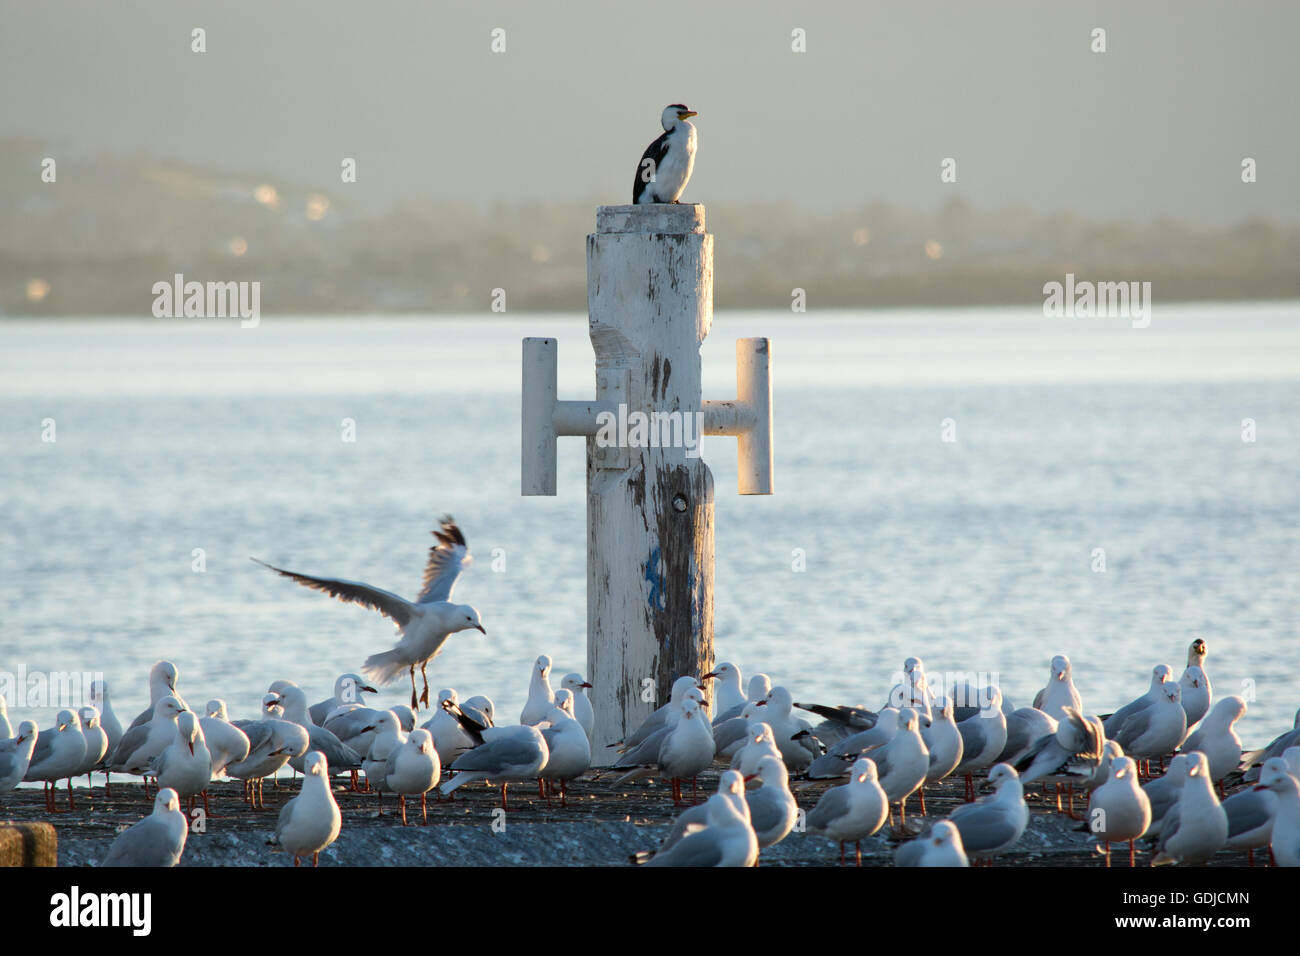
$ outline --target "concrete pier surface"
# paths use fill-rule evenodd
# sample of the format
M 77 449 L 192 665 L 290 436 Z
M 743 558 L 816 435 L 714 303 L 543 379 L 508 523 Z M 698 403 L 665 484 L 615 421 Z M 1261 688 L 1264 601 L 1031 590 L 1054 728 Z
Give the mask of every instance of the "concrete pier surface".
M 673 808 L 666 782 L 639 781 L 615 789 L 602 780 L 581 780 L 570 786 L 567 809 L 539 797 L 536 785 L 510 785 L 508 813 L 500 817 L 498 790 L 479 783 L 456 791 L 455 799 L 439 802 L 430 794 L 428 826 L 421 825 L 418 799 L 407 804 L 409 826 L 402 827 L 395 797 L 385 794 L 380 817 L 375 793 L 352 793 L 345 777 L 335 778 L 334 793 L 344 816 L 340 838 L 320 855 L 320 866 L 630 866 L 629 854 L 656 846 L 681 808 Z M 23 787 L 0 800 L 0 823 L 46 821 L 57 827 L 59 866 L 93 866 L 103 859 L 116 833 L 148 814 L 152 805 L 138 782 L 114 782 L 108 797 L 98 776 L 95 790 L 75 789 L 76 810 L 49 816 L 39 788 Z M 266 809 L 248 810 L 237 783 L 217 783 L 211 788 L 206 833 L 190 832 L 180 866 L 292 866 L 292 858 L 265 844 L 283 804 L 297 793 L 302 781 L 285 775 L 278 787 L 268 780 L 264 788 Z M 1103 867 L 1103 861 L 1079 823 L 1055 812 L 1055 800 L 1033 784 L 1026 795 L 1031 811 L 1031 823 L 1017 846 L 997 859 L 997 866 Z M 921 817 L 915 795 L 908 803 L 907 836 L 891 834 L 889 826 L 862 844 L 863 866 L 892 866 L 892 849 L 952 811 L 962 800 L 963 781 L 950 779 L 927 789 L 927 817 Z M 838 866 L 839 844 L 796 831 L 762 853 L 761 866 Z M 794 790 L 801 809 L 810 810 L 829 783 Z M 1246 866 L 1247 854 L 1220 852 L 1210 863 L 1214 866 Z M 716 790 L 718 771 L 699 777 L 699 800 Z M 1127 867 L 1127 845 L 1112 846 L 1113 868 Z M 1149 866 L 1152 854 L 1139 846 L 1138 867 Z M 1076 812 L 1082 815 L 1087 803 L 1076 795 Z M 60 789 L 59 807 L 66 810 L 67 791 Z M 1256 864 L 1267 863 L 1266 850 L 1256 854 Z

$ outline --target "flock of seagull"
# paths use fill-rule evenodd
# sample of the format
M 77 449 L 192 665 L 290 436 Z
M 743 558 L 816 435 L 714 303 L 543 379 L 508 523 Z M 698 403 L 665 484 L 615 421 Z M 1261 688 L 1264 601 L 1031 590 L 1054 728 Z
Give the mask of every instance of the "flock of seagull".
M 674 805 L 688 804 L 660 846 L 633 854 L 632 862 L 654 866 L 756 866 L 760 853 L 798 830 L 838 841 L 841 865 L 850 842 L 861 866 L 861 842 L 895 821 L 895 836 L 906 837 L 906 805 L 914 793 L 925 816 L 925 786 L 955 775 L 965 778 L 965 803 L 894 851 L 898 866 L 965 866 L 991 860 L 1018 844 L 1030 822 L 1025 786 L 1055 787 L 1056 807 L 1091 832 L 1109 867 L 1111 845 L 1128 842 L 1131 867 L 1138 839 L 1152 841 L 1154 863 L 1202 864 L 1223 850 L 1268 850 L 1276 865 L 1300 866 L 1300 711 L 1293 728 L 1257 751 L 1245 751 L 1233 727 L 1247 709 L 1241 696 L 1213 699 L 1203 640 L 1192 641 L 1182 678 L 1158 664 L 1145 694 L 1109 715 L 1086 712 L 1065 655 L 1052 658 L 1048 681 L 1028 708 L 1015 708 L 994 685 L 933 687 L 920 658 L 909 658 L 882 708 L 802 703 L 763 673 L 744 681 L 734 663 L 674 681 L 668 702 L 593 762 L 594 716 L 583 675 L 571 672 L 553 689 L 550 656 L 536 658 L 519 724 L 498 725 L 492 700 L 442 689 L 431 708 L 414 683 L 453 632 L 474 628 L 486 634 L 474 607 L 450 603 L 452 587 L 470 558 L 464 537 L 449 516 L 435 533 L 420 595 L 414 603 L 364 583 L 273 570 L 316 590 L 378 610 L 396 623 L 402 635 L 395 649 L 369 657 L 360 674 L 341 674 L 330 697 L 309 706 L 304 689 L 289 679 L 270 683 L 256 719 L 230 721 L 223 699 L 210 699 L 199 717 L 179 694 L 177 666 L 160 660 L 149 674 L 150 705 L 124 728 L 114 712 L 106 681 L 93 682 L 88 706 L 60 711 L 53 727 L 42 730 L 24 720 L 14 733 L 0 696 L 0 795 L 29 780 L 44 783 L 46 811 L 58 814 L 57 781 L 66 778 L 68 810 L 76 810 L 71 778 L 98 772 L 141 776 L 157 785 L 152 814 L 116 836 L 100 865 L 171 866 L 180 861 L 190 826 L 180 801 L 193 808 L 215 779 L 241 780 L 249 807 L 261 806 L 261 782 L 287 765 L 304 776 L 301 791 L 282 807 L 269 843 L 312 865 L 341 832 L 342 818 L 330 777 L 347 773 L 353 788 L 397 796 L 404 826 L 408 799 L 418 798 L 425 823 L 429 791 L 447 799 L 462 786 L 482 782 L 499 786 L 503 810 L 509 784 L 536 781 L 541 797 L 567 805 L 568 784 L 588 774 L 612 787 L 649 774 L 669 780 Z M 406 670 L 411 676 L 411 706 L 367 707 L 363 696 Z M 725 767 L 715 793 L 696 803 L 697 777 L 719 763 Z M 795 789 L 831 782 L 812 808 L 800 810 Z M 975 774 L 986 775 L 990 794 L 977 798 Z M 1086 816 L 1075 815 L 1076 790 L 1087 797 Z M 421 703 L 432 713 L 417 727 Z M 714 680 L 712 710 L 705 688 Z M 795 710 L 820 718 L 815 725 Z
M 0 697 L 0 794 L 24 780 L 44 782 L 47 812 L 58 813 L 57 780 L 68 779 L 67 807 L 76 810 L 71 778 L 96 772 L 138 775 L 158 785 L 151 814 L 116 837 L 100 865 L 169 866 L 179 862 L 190 826 L 181 802 L 194 806 L 217 778 L 241 780 L 249 807 L 259 806 L 261 782 L 287 765 L 304 776 L 301 791 L 281 809 L 269 843 L 312 863 L 341 833 L 342 816 L 329 779 L 347 773 L 354 787 L 397 797 L 403 825 L 408 824 L 406 800 L 418 797 L 425 822 L 429 791 L 444 797 L 481 780 L 497 786 L 505 809 L 509 783 L 536 781 L 541 795 L 566 801 L 568 784 L 588 774 L 613 787 L 650 774 L 669 780 L 674 804 L 688 804 L 660 846 L 633 854 L 633 862 L 655 866 L 755 866 L 762 851 L 800 830 L 839 842 L 841 864 L 848 844 L 856 847 L 897 818 L 894 833 L 902 836 L 908 799 L 916 793 L 924 816 L 924 786 L 954 775 L 965 777 L 967 802 L 893 853 L 898 866 L 966 866 L 989 861 L 1019 843 L 1031 820 L 1024 787 L 1036 783 L 1055 788 L 1057 810 L 1084 822 L 1109 866 L 1111 844 L 1127 842 L 1132 866 L 1138 839 L 1152 841 L 1153 863 L 1203 864 L 1219 851 L 1268 849 L 1277 865 L 1300 866 L 1300 723 L 1259 750 L 1245 751 L 1233 727 L 1247 707 L 1237 695 L 1212 701 L 1203 641 L 1196 640 L 1180 681 L 1165 664 L 1154 668 L 1149 692 L 1104 718 L 1085 713 L 1066 657 L 1053 658 L 1047 684 L 1029 708 L 1014 708 L 995 686 L 953 686 L 950 696 L 933 694 L 922 661 L 911 657 L 881 709 L 799 703 L 762 673 L 743 683 L 739 667 L 724 662 L 707 674 L 675 680 L 669 700 L 620 742 L 609 766 L 593 770 L 594 717 L 582 674 L 571 673 L 553 690 L 549 656 L 536 658 L 519 724 L 498 726 L 492 700 L 443 689 L 423 726 L 412 708 L 375 709 L 363 701 L 375 689 L 356 673 L 339 676 L 332 696 L 310 706 L 302 688 L 287 679 L 270 684 L 258 719 L 230 721 L 223 699 L 211 699 L 199 718 L 178 693 L 176 665 L 158 661 L 149 676 L 151 704 L 124 728 L 115 713 L 106 681 L 91 685 L 92 705 L 60 712 L 54 726 L 43 730 L 24 720 L 14 734 Z M 698 804 L 682 791 L 720 761 L 725 767 L 715 792 Z M 793 791 L 819 781 L 836 783 L 802 812 Z M 991 794 L 975 800 L 974 775 L 986 773 Z M 1073 813 L 1076 790 L 1087 796 L 1087 815 Z M 714 680 L 713 718 L 704 690 Z M 1168 759 L 1167 771 L 1152 775 L 1150 765 Z M 796 714 L 797 708 L 821 719 L 816 725 Z

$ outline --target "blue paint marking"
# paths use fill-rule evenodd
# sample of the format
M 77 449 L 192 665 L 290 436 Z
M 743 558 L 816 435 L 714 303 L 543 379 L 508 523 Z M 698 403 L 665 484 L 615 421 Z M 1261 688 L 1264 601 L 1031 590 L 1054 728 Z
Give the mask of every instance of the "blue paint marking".
M 650 583 L 650 592 L 648 598 L 648 602 L 651 608 L 657 611 L 664 609 L 664 590 L 662 573 L 660 569 L 661 563 L 661 551 L 659 547 L 654 547 L 645 565 L 645 579 Z

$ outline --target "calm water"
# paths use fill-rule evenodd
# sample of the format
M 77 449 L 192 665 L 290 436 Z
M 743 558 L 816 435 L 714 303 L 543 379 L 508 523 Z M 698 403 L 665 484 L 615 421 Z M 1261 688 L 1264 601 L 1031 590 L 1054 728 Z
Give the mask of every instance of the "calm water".
M 734 395 L 734 338 L 758 333 L 774 339 L 777 495 L 737 497 L 734 440 L 709 438 L 703 451 L 717 478 L 716 640 L 719 658 L 769 672 L 803 699 L 879 704 L 904 656 L 920 654 L 930 669 L 994 671 L 1011 700 L 1027 706 L 1056 653 L 1069 653 L 1086 706 L 1103 712 L 1143 691 L 1156 662 L 1182 669 L 1189 640 L 1207 638 L 1215 693 L 1255 692 L 1242 736 L 1255 743 L 1290 726 L 1295 709 L 1300 598 L 1300 303 L 1162 307 L 1147 330 L 1120 320 L 1045 320 L 1037 310 L 920 311 L 807 316 L 720 314 L 705 348 L 706 398 Z M 176 660 L 191 704 L 222 695 L 235 716 L 251 716 L 270 681 L 290 676 L 319 700 L 337 675 L 393 641 L 386 619 L 296 587 L 249 562 L 250 554 L 302 571 L 360 578 L 409 595 L 417 592 L 431 524 L 445 510 L 459 518 L 478 559 L 456 593 L 479 608 L 491 637 L 456 635 L 431 670 L 432 684 L 492 695 L 504 716 L 518 715 L 532 658 L 546 651 L 560 673 L 585 669 L 585 549 L 582 442 L 562 439 L 558 498 L 519 496 L 519 339 L 534 333 L 560 337 L 562 398 L 590 395 L 592 358 L 583 317 L 276 320 L 246 331 L 226 320 L 0 322 L 0 670 L 102 670 L 126 720 L 147 702 L 146 670 L 160 656 Z M 1242 419 L 1256 420 L 1258 441 L 1242 442 Z M 341 441 L 342 419 L 356 421 L 356 443 Z M 944 418 L 956 421 L 956 442 L 939 440 Z M 1093 548 L 1105 548 L 1106 573 L 1093 572 Z M 193 548 L 205 550 L 206 572 L 192 571 Z M 57 441 L 42 442 L 43 419 L 53 419 Z M 400 703 L 407 692 L 397 683 L 380 700 Z M 806 572 L 791 570 L 795 548 L 806 554 Z

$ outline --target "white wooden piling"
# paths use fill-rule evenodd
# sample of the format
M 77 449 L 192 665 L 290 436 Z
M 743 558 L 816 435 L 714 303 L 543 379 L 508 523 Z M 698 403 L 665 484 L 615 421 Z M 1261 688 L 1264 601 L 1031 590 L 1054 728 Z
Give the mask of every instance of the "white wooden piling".
M 588 538 L 588 674 L 596 722 L 594 760 L 608 762 L 613 754 L 604 746 L 622 737 L 665 700 L 670 683 L 682 674 L 701 675 L 713 665 L 714 486 L 711 473 L 699 455 L 698 432 L 738 436 L 740 493 L 772 493 L 770 346 L 766 338 L 737 341 L 737 399 L 708 402 L 702 401 L 700 347 L 712 322 L 712 236 L 706 233 L 703 206 L 683 204 L 599 207 L 596 232 L 588 237 L 589 332 L 596 356 L 596 395 L 593 401 L 557 401 L 555 339 L 531 338 L 523 342 L 522 455 L 521 489 L 524 496 L 556 493 L 556 438 L 578 434 L 587 438 Z M 667 423 L 647 441 L 625 426 L 639 413 Z

